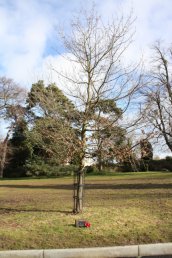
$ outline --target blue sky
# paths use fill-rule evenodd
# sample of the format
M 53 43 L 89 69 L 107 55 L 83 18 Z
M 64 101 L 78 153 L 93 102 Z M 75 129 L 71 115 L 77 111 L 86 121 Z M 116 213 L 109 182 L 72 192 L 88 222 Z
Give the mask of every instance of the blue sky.
M 57 34 L 57 28 L 62 25 L 65 30 L 70 30 L 70 20 L 83 6 L 86 10 L 92 6 L 92 0 L 33 0 L 0 0 L 0 76 L 5 76 L 13 79 L 22 86 L 29 89 L 33 83 L 40 79 L 56 81 L 58 86 L 58 81 L 55 75 L 49 69 L 49 62 L 55 67 L 60 64 L 64 66 L 66 65 L 61 58 L 58 53 L 63 51 L 59 44 Z M 172 21 L 171 0 L 94 0 L 98 11 L 105 21 L 113 16 L 122 14 L 127 15 L 132 8 L 136 20 L 134 25 L 136 30 L 133 42 L 126 54 L 127 60 L 137 61 L 142 55 L 147 67 L 149 64 L 151 53 L 150 47 L 154 44 L 156 40 L 162 40 L 165 45 L 170 45 L 172 41 L 172 36 L 171 32 L 172 26 Z M 55 51 L 56 48 L 59 52 Z
M 57 35 L 57 27 L 62 24 L 65 30 L 69 30 L 69 25 L 71 17 L 82 7 L 87 8 L 91 6 L 92 1 L 73 0 L 69 1 L 65 0 L 0 0 L 0 75 L 4 75 L 13 78 L 15 81 L 28 88 L 40 77 L 45 76 L 47 60 L 50 60 L 56 64 L 60 61 L 58 54 L 54 49 L 59 47 Z M 133 8 L 134 14 L 137 18 L 135 23 L 136 31 L 133 43 L 127 53 L 128 59 L 139 59 L 142 54 L 147 62 L 150 55 L 150 47 L 157 39 L 161 39 L 167 44 L 171 43 L 172 14 L 171 9 L 171 0 L 95 0 L 94 2 L 97 6 L 98 11 L 102 15 L 104 19 L 108 19 L 113 15 L 122 13 L 126 14 Z M 62 50 L 59 48 L 59 52 Z

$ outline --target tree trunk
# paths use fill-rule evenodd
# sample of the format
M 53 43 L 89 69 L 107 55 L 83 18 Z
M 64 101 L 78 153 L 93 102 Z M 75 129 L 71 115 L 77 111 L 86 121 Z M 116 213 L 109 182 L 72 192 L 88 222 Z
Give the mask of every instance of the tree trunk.
M 76 214 L 82 212 L 83 208 L 83 202 L 84 184 L 84 176 L 85 178 L 84 168 L 85 164 L 84 163 L 85 154 L 86 144 L 86 123 L 84 123 L 82 127 L 81 137 L 82 149 L 82 153 L 80 159 L 80 163 L 78 171 L 76 173 L 76 179 L 74 183 L 74 202 L 73 213 Z
M 82 212 L 83 208 L 83 203 L 84 187 L 84 176 L 85 178 L 84 170 L 84 166 L 80 166 L 80 167 L 76 173 L 76 181 L 74 185 L 74 202 L 73 213 L 77 214 L 78 213 Z
M 102 159 L 101 152 L 98 156 L 98 168 L 99 172 L 101 172 L 103 168 L 102 163 Z

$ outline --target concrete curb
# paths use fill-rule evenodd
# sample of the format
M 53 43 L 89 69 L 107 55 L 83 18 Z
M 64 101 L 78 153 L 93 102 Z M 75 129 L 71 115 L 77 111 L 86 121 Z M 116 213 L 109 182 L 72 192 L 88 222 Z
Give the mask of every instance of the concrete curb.
M 11 250 L 13 251 L 0 251 L 0 258 L 44 258 L 44 251 L 42 250 L 13 250 L 15 251 Z
M 137 257 L 159 255 L 171 255 L 172 257 L 172 243 L 165 243 L 163 244 L 152 244 L 144 245 L 122 246 L 110 247 L 90 248 L 86 248 L 64 249 L 60 249 L 38 250 L 26 250 L 6 251 L 0 251 L 0 258 L 112 258 L 119 257 L 117 258 L 124 257 Z
M 139 256 L 145 256 L 162 255 L 172 255 L 172 243 L 161 244 L 161 243 L 159 244 L 153 244 L 143 245 L 139 245 Z
M 81 248 L 76 249 L 58 250 L 45 250 L 44 253 L 44 258 L 57 258 L 55 257 L 62 258 L 105 258 L 124 257 L 137 257 L 138 255 L 138 247 L 137 245 L 135 246 L 122 246 L 114 247 L 94 248 L 85 248 L 79 249 Z

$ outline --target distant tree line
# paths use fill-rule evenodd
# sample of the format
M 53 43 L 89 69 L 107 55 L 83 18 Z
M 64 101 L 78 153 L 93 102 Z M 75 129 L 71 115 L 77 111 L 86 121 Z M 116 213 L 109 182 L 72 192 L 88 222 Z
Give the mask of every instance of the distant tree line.
M 82 155 L 80 128 L 81 125 L 82 111 L 77 110 L 72 101 L 53 83 L 46 86 L 42 80 L 32 85 L 30 90 L 26 95 L 25 91 L 11 80 L 1 76 L 0 80 L 1 92 L 1 96 L 4 96 L 4 101 L 1 97 L 1 116 L 9 121 L 9 127 L 6 137 L 1 141 L 0 148 L 0 161 L 1 177 L 8 177 L 33 176 L 55 176 L 67 173 L 71 174 L 79 165 L 80 155 Z M 123 171 L 143 171 L 151 169 L 155 170 L 158 163 L 157 170 L 170 169 L 171 167 L 167 163 L 172 161 L 168 156 L 165 163 L 162 167 L 159 160 L 152 163 L 153 157 L 153 148 L 148 137 L 144 137 L 134 146 L 128 137 L 127 130 L 119 125 L 118 121 L 122 119 L 122 111 L 112 99 L 100 100 L 95 108 L 90 111 L 94 114 L 91 119 L 91 135 L 87 135 L 88 145 L 87 155 L 93 160 L 93 164 L 94 170 L 100 171 L 114 168 Z M 116 123 L 112 122 L 112 117 L 116 119 Z

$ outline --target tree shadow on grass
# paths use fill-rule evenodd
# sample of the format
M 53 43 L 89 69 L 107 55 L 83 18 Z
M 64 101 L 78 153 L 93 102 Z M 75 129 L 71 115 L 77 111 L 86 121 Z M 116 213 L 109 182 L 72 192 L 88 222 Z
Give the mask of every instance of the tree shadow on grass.
M 134 184 L 85 184 L 85 188 L 88 189 L 103 189 L 126 189 L 172 189 L 172 183 L 163 184 L 147 183 L 138 183 Z M 49 185 L 26 185 L 28 184 L 22 185 L 6 184 L 2 184 L 1 186 L 0 184 L 0 188 L 5 187 L 9 188 L 24 189 L 49 189 L 69 190 L 73 190 L 73 185 L 65 184 L 61 184 L 57 185 L 53 184 Z
M 23 213 L 27 212 L 25 213 L 32 212 L 30 213 L 35 212 L 43 212 L 48 213 L 46 212 L 51 213 L 61 213 L 66 215 L 70 215 L 73 214 L 72 211 L 55 210 L 50 210 L 46 209 L 48 210 L 42 209 L 29 209 L 17 208 L 19 209 L 13 208 L 0 208 L 0 214 L 11 213 Z
M 53 184 L 45 185 L 31 185 L 27 184 L 29 185 L 25 184 L 24 185 L 22 184 L 23 185 L 18 184 L 20 185 L 8 184 L 2 184 L 1 186 L 0 184 L 0 188 L 5 187 L 10 188 L 25 189 L 57 189 L 64 190 L 62 189 L 67 190 L 71 190 L 73 189 L 73 185 L 71 184 L 72 185 L 68 184 L 63 184 L 57 185 Z

